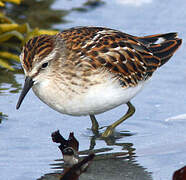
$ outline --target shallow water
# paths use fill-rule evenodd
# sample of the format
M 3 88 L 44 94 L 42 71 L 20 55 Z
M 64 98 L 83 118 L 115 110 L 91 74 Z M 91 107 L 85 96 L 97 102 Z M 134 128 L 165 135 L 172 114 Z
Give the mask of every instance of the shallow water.
M 112 139 L 109 143 L 102 140 L 96 140 L 95 149 L 109 148 L 106 152 L 98 153 L 102 159 L 94 162 L 88 172 L 82 175 L 80 179 L 125 179 L 129 180 L 133 179 L 145 180 L 170 180 L 174 171 L 186 164 L 186 121 L 185 90 L 186 68 L 185 61 L 186 57 L 185 53 L 186 45 L 184 41 L 182 46 L 171 60 L 154 74 L 151 80 L 146 86 L 142 92 L 135 97 L 132 101 L 136 108 L 136 112 L 134 116 L 118 127 L 116 131 L 128 131 L 128 135 L 118 139 Z M 61 154 L 58 149 L 56 144 L 53 143 L 50 136 L 52 132 L 59 129 L 64 138 L 68 136 L 69 132 L 73 131 L 80 142 L 80 151 L 89 150 L 92 135 L 88 129 L 91 125 L 89 117 L 73 117 L 57 113 L 44 104 L 30 91 L 18 112 L 15 108 L 19 95 L 18 91 L 24 80 L 23 74 L 9 73 L 2 71 L 0 74 L 0 112 L 3 112 L 3 116 L 0 115 L 1 122 L 0 127 L 0 177 L 4 180 L 33 180 L 38 179 L 44 176 L 43 179 L 55 179 L 55 176 L 49 175 L 44 175 L 56 172 L 59 162 L 54 160 L 61 158 Z M 75 0 L 71 1 L 56 1 L 51 8 L 69 10 L 70 12 L 65 18 L 67 24 L 55 24 L 54 28 L 64 29 L 69 27 L 83 25 L 89 25 L 104 26 L 121 30 L 134 35 L 143 35 L 170 32 L 179 32 L 179 36 L 184 39 L 186 38 L 186 2 L 182 0 L 177 1 L 159 0 L 113 0 L 105 1 L 98 6 L 92 7 L 83 4 L 84 1 Z M 99 122 L 101 126 L 108 125 L 123 115 L 127 107 L 123 105 L 115 109 L 97 116 Z M 118 152 L 124 152 L 128 153 L 124 157 L 115 159 L 109 158 L 112 154 Z

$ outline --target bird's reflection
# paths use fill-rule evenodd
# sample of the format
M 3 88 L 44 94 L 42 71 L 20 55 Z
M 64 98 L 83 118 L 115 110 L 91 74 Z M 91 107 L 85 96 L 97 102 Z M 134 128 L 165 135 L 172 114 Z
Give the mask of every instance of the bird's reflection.
M 96 135 L 91 136 L 90 139 L 90 145 L 89 150 L 93 150 L 96 144 L 96 140 L 101 140 L 106 141 L 104 142 L 108 145 L 106 146 L 114 146 L 112 145 L 121 146 L 125 144 L 126 143 L 117 143 L 117 140 L 122 139 L 122 138 L 134 135 L 135 134 L 128 131 L 123 131 L 121 132 L 115 132 L 113 136 L 110 136 L 106 138 L 103 138 L 101 137 L 101 133 Z
M 150 180 L 152 179 L 151 174 L 146 169 L 136 162 L 135 157 L 135 149 L 132 143 L 122 143 L 121 140 L 118 143 L 118 137 L 116 138 L 112 137 L 110 138 L 104 139 L 107 145 L 107 147 L 96 149 L 95 148 L 97 137 L 93 136 L 90 139 L 90 145 L 88 149 L 83 151 L 80 151 L 79 154 L 80 157 L 87 157 L 88 154 L 92 153 L 96 155 L 88 170 L 79 177 L 79 180 L 85 180 L 93 179 L 100 180 L 104 179 L 113 180 L 113 179 L 118 180 Z M 61 174 L 64 167 L 65 167 L 64 163 L 62 159 L 57 159 L 59 160 L 55 160 L 55 162 L 51 164 L 51 168 L 55 170 L 55 172 L 54 173 L 46 174 L 38 180 L 57 180 L 61 178 Z M 129 132 L 124 132 L 122 137 L 127 136 L 132 136 L 133 134 Z M 121 147 L 119 152 L 114 149 L 114 147 Z M 74 179 L 69 179 L 72 180 Z

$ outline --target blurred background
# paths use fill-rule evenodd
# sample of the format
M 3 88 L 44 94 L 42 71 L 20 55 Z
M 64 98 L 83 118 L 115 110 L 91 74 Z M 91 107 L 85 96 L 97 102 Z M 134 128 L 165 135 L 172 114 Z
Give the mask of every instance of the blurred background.
M 161 0 L 52 0 L 25 0 L 24 1 L 16 0 L 0 1 L 0 122 L 0 179 L 15 180 L 58 179 L 62 169 L 63 162 L 61 159 L 61 154 L 56 145 L 52 142 L 50 134 L 58 128 L 65 138 L 72 130 L 80 143 L 80 150 L 87 154 L 89 149 L 94 149 L 98 158 L 94 162 L 88 171 L 82 175 L 80 179 L 90 179 L 151 180 L 171 180 L 173 172 L 186 164 L 186 155 L 185 151 L 186 137 L 186 105 L 185 107 L 186 57 L 185 53 L 186 47 L 185 43 L 186 35 L 186 2 L 182 0 L 177 1 Z M 183 43 L 181 47 L 170 60 L 170 61 L 157 71 L 141 93 L 132 100 L 136 108 L 136 112 L 134 116 L 129 119 L 117 128 L 117 132 L 124 132 L 117 138 L 113 138 L 108 141 L 99 140 L 94 137 L 89 129 L 91 125 L 89 117 L 73 117 L 57 113 L 44 104 L 30 91 L 18 112 L 15 108 L 24 79 L 24 75 L 19 61 L 19 57 L 23 44 L 31 37 L 42 34 L 55 34 L 60 31 L 75 26 L 101 26 L 116 29 L 137 36 L 144 36 L 159 33 L 178 32 L 179 37 L 183 39 Z M 97 116 L 97 118 L 101 126 L 105 126 L 110 124 L 116 119 L 122 116 L 127 109 L 125 105 L 122 106 Z

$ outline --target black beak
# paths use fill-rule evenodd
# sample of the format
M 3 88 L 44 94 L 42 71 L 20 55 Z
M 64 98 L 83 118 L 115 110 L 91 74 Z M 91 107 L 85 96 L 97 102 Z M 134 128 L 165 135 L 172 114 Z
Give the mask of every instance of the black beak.
M 16 106 L 16 109 L 20 109 L 19 108 L 24 98 L 30 89 L 33 85 L 34 82 L 31 77 L 26 77 L 25 81 L 24 86 L 20 95 L 18 102 Z

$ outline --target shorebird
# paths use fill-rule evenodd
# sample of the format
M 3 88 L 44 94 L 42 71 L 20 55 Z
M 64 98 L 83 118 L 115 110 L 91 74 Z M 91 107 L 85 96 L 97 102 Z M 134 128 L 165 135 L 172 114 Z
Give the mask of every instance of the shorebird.
M 101 27 L 78 27 L 65 30 L 57 35 L 40 35 L 29 40 L 25 45 L 20 56 L 21 63 L 26 77 L 23 89 L 19 98 L 16 108 L 19 108 L 25 96 L 31 87 L 36 95 L 41 100 L 55 110 L 61 113 L 76 116 L 89 115 L 92 122 L 92 131 L 97 134 L 99 127 L 95 115 L 99 114 L 114 108 L 122 104 L 127 104 L 128 110 L 126 114 L 118 120 L 109 126 L 101 136 L 107 137 L 113 134 L 115 127 L 134 114 L 135 109 L 130 101 L 144 86 L 156 69 L 157 69 L 168 61 L 181 44 L 182 40 L 178 38 L 176 33 L 159 34 L 141 37 L 133 36 L 117 30 Z

